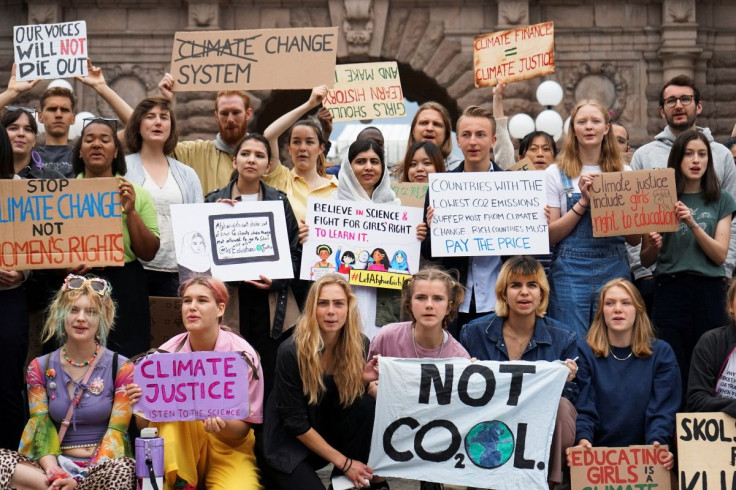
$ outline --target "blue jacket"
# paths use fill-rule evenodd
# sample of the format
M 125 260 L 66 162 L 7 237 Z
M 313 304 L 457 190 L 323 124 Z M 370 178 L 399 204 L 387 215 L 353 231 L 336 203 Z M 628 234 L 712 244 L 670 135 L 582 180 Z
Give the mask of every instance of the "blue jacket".
M 537 317 L 533 335 L 526 349 L 522 355 L 521 360 L 528 361 L 549 361 L 574 359 L 578 356 L 577 341 L 577 335 L 553 319 Z M 462 327 L 459 341 L 471 356 L 479 360 L 510 361 L 503 336 L 502 329 L 504 318 L 492 313 L 476 319 Z M 562 396 L 574 403 L 578 394 L 578 388 L 576 382 L 566 382 Z

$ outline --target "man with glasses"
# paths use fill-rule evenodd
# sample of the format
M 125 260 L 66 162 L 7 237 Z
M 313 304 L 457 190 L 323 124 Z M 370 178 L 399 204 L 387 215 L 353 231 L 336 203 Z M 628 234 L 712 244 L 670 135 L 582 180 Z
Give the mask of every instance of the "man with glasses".
M 714 141 L 709 129 L 696 126 L 697 117 L 702 111 L 702 102 L 699 91 L 692 80 L 683 74 L 668 81 L 660 91 L 659 99 L 660 113 L 667 123 L 663 131 L 656 136 L 654 141 L 642 146 L 635 152 L 631 162 L 632 169 L 636 170 L 666 168 L 671 148 L 677 136 L 688 129 L 696 129 L 702 132 L 709 140 L 713 159 L 713 163 L 721 188 L 736 198 L 736 168 L 733 157 L 728 149 L 723 145 Z M 642 290 L 653 288 L 653 270 L 640 265 L 639 246 L 629 248 L 629 263 L 637 286 Z M 736 227 L 733 223 L 727 259 L 725 265 L 727 275 L 732 277 L 736 263 Z

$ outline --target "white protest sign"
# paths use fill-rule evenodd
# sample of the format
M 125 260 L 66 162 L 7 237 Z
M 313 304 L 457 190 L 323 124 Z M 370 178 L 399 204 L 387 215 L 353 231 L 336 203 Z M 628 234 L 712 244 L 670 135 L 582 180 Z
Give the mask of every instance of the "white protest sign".
M 543 208 L 546 202 L 546 180 L 543 172 L 495 172 L 433 173 L 429 175 L 430 205 L 435 209 L 431 225 L 432 253 L 433 257 L 456 256 L 490 256 L 528 254 L 549 254 L 548 227 Z
M 335 66 L 335 84 L 328 92 L 324 100 L 325 107 L 329 109 L 334 122 L 357 120 L 402 117 L 406 114 L 401 83 L 397 63 L 393 62 L 365 63 L 339 65 Z
M 316 280 L 323 275 L 336 272 L 347 275 L 351 284 L 385 288 L 400 289 L 405 279 L 418 270 L 421 243 L 416 239 L 416 227 L 422 220 L 422 208 L 362 202 L 309 198 L 307 206 L 306 222 L 309 226 L 309 238 L 303 245 L 300 279 Z
M 64 23 L 14 26 L 14 59 L 17 64 L 16 77 L 18 81 L 41 79 L 52 79 L 79 76 L 87 76 L 87 66 L 88 50 L 86 24 L 85 20 Z
M 293 270 L 283 205 L 281 201 L 259 201 L 255 202 L 238 202 L 234 206 L 224 203 L 181 204 L 171 206 L 171 215 L 177 258 L 181 279 L 193 274 L 211 275 L 224 281 L 257 280 L 261 274 L 273 279 L 293 278 Z
M 380 357 L 379 362 L 380 376 L 371 448 L 368 464 L 379 475 L 485 488 L 524 489 L 547 488 L 547 471 L 550 448 L 559 401 L 569 369 L 561 362 L 492 361 L 474 362 L 464 359 L 403 359 Z

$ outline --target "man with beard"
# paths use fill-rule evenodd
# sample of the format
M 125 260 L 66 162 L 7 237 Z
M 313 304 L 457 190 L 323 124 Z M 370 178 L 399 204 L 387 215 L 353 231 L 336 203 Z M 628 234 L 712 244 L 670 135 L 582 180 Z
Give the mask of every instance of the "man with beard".
M 656 136 L 654 141 L 642 146 L 634 153 L 631 164 L 633 170 L 666 168 L 671 148 L 676 137 L 685 130 L 696 129 L 702 132 L 709 140 L 713 159 L 713 165 L 722 189 L 730 193 L 732 197 L 736 197 L 736 168 L 733 157 L 728 149 L 723 145 L 714 141 L 709 129 L 696 126 L 696 118 L 702 111 L 702 102 L 699 91 L 692 80 L 684 75 L 679 75 L 666 83 L 660 91 L 659 100 L 660 113 L 667 123 L 663 131 Z M 646 290 L 651 288 L 641 283 L 653 280 L 652 269 L 641 267 L 639 253 L 640 246 L 629 248 L 629 263 L 637 286 Z M 732 223 L 731 239 L 725 267 L 728 277 L 732 276 L 736 265 L 736 226 Z
M 235 153 L 235 147 L 246 134 L 248 121 L 252 114 L 250 106 L 250 98 L 244 91 L 219 91 L 216 98 L 214 115 L 217 120 L 219 131 L 214 140 L 200 140 L 179 142 L 174 152 L 174 158 L 192 167 L 199 177 L 205 195 L 213 190 L 221 188 L 228 184 L 233 170 L 232 160 Z M 167 73 L 159 84 L 159 89 L 164 97 L 173 101 L 173 93 L 174 81 L 173 77 Z

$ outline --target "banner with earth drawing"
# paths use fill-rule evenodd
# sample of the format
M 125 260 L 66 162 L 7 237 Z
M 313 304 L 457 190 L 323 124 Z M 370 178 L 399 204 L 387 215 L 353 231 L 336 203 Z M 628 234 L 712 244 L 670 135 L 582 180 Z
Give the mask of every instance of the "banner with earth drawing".
M 401 359 L 380 357 L 378 395 L 369 464 L 378 475 L 476 487 L 516 489 L 546 488 L 550 447 L 559 400 L 569 371 L 562 362 L 488 361 L 471 362 L 465 359 Z

